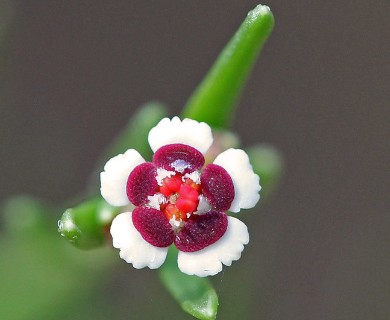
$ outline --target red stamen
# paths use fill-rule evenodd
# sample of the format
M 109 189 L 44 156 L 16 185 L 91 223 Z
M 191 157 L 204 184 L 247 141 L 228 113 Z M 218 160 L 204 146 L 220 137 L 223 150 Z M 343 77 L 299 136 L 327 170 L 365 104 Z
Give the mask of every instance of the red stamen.
M 195 202 L 198 200 L 199 194 L 197 191 L 190 186 L 188 185 L 184 185 L 184 184 L 180 187 L 179 194 L 180 198 L 182 198 L 190 200 L 194 202 Z
M 159 190 L 167 199 L 168 203 L 160 206 L 160 210 L 163 211 L 168 220 L 174 218 L 177 220 L 181 220 L 185 221 L 188 219 L 187 214 L 191 214 L 196 210 L 199 203 L 199 195 L 201 188 L 199 184 L 197 184 L 192 180 L 188 178 L 183 180 L 181 174 L 176 174 L 176 175 L 169 177 L 164 178 L 160 187 Z
M 196 202 L 188 199 L 183 198 L 179 198 L 176 202 L 176 206 L 181 212 L 190 213 L 194 212 L 196 209 L 198 205 L 198 204 L 197 200 Z
M 192 180 L 188 178 L 186 178 L 184 183 L 187 185 L 191 186 L 194 190 L 195 189 L 199 194 L 201 190 L 201 185 L 199 184 L 197 184 Z
M 165 209 L 164 212 L 164 213 L 168 220 L 169 220 L 175 217 L 176 220 L 187 220 L 187 214 L 181 211 L 173 204 L 168 204 Z
M 160 186 L 160 191 L 163 195 L 167 197 L 172 194 L 178 192 L 183 182 L 182 181 L 181 176 L 177 174 L 173 176 L 164 178 L 162 181 L 162 186 Z

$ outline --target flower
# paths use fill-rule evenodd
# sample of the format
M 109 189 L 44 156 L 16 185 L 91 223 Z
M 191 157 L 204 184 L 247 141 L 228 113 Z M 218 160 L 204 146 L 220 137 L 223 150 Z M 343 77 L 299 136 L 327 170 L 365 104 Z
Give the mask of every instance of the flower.
M 204 155 L 213 142 L 211 129 L 207 124 L 188 119 L 181 120 L 175 116 L 174 119 L 164 118 L 149 132 L 148 141 L 154 153 L 152 162 L 146 162 L 136 150 L 132 149 L 114 157 L 107 162 L 101 175 L 101 194 L 107 202 L 114 206 L 126 206 L 131 204 L 135 206 L 133 210 L 119 214 L 113 220 L 110 231 L 113 239 L 113 246 L 120 249 L 120 257 L 137 268 L 148 267 L 152 269 L 158 268 L 164 263 L 169 246 L 173 244 L 179 249 L 178 266 L 181 271 L 187 274 L 201 276 L 215 275 L 222 270 L 222 264 L 230 266 L 232 262 L 239 259 L 245 246 L 250 240 L 246 225 L 236 218 L 226 215 L 226 211 L 236 212 L 254 207 L 260 198 L 259 193 L 260 189 L 259 178 L 253 171 L 246 153 L 239 149 L 228 149 L 217 156 L 212 164 L 207 164 L 204 168 L 205 160 Z

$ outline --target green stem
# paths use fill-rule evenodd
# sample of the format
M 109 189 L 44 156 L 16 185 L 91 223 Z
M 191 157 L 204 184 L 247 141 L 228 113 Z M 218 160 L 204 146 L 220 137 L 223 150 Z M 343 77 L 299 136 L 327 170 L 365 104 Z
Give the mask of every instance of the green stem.
M 224 128 L 228 126 L 231 120 L 235 105 L 252 68 L 261 49 L 273 29 L 274 23 L 274 18 L 268 6 L 259 5 L 247 14 L 246 18 L 236 33 L 221 53 L 207 75 L 190 98 L 183 111 L 183 116 L 197 120 L 206 122 L 214 128 Z

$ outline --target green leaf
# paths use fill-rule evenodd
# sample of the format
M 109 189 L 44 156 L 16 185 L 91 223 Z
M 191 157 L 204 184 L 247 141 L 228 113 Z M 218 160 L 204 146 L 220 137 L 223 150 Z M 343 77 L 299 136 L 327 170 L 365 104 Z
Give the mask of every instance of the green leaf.
M 119 208 L 112 207 L 108 204 L 100 197 L 96 197 L 81 203 L 75 207 L 67 209 L 63 214 L 59 222 L 59 231 L 64 238 L 77 247 L 83 249 L 89 249 L 102 246 L 106 241 L 106 236 L 109 226 L 113 219 L 119 212 Z
M 261 194 L 262 197 L 267 196 L 274 190 L 278 183 L 282 174 L 284 166 L 283 159 L 281 154 L 279 150 L 272 146 L 264 144 L 259 144 L 248 149 L 247 152 L 249 156 L 251 163 L 256 174 L 258 174 L 260 178 L 260 183 L 262 187 Z
M 218 297 L 208 278 L 202 278 L 195 276 L 190 276 L 183 273 L 177 268 L 177 250 L 172 246 L 169 250 L 167 259 L 164 264 L 160 269 L 160 277 L 162 282 L 170 293 L 181 306 L 183 310 L 190 314 L 198 319 L 207 320 L 211 320 L 216 318 L 218 303 Z
M 246 18 L 236 33 L 221 53 L 207 75 L 190 98 L 185 107 L 182 116 L 194 119 L 198 121 L 203 121 L 215 128 L 224 128 L 228 126 L 233 115 L 234 108 L 251 70 L 262 47 L 273 29 L 274 19 L 270 10 L 267 6 L 259 5 L 256 8 L 249 12 Z

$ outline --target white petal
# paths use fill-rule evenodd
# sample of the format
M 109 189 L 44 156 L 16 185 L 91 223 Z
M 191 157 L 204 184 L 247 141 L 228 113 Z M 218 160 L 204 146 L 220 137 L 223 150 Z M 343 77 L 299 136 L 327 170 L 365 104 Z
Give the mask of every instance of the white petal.
M 222 264 L 229 266 L 235 261 L 239 259 L 244 248 L 244 245 L 249 243 L 249 236 L 247 228 L 245 224 L 239 220 L 233 217 L 228 217 L 228 227 L 226 233 L 215 243 L 201 250 L 194 252 L 183 252 L 179 251 L 178 258 L 178 265 L 180 270 L 185 273 L 191 275 L 196 275 L 200 277 L 218 274 L 222 269 Z
M 217 156 L 213 163 L 223 167 L 228 172 L 232 179 L 235 190 L 235 196 L 230 208 L 229 211 L 238 212 L 242 209 L 248 209 L 254 207 L 260 198 L 259 192 L 261 189 L 259 182 L 259 176 L 253 172 L 253 169 L 249 161 L 248 155 L 242 149 L 228 149 Z
M 144 240 L 140 234 L 135 228 L 132 221 L 132 212 L 124 212 L 115 217 L 112 223 L 110 231 L 113 239 L 113 247 L 120 249 L 120 257 L 128 263 L 132 264 L 134 268 L 139 269 L 146 267 L 153 269 L 159 268 L 162 265 L 166 258 L 168 247 L 164 248 L 155 247 Z
M 167 118 L 162 119 L 149 133 L 148 141 L 151 147 L 154 152 L 164 145 L 176 143 L 186 144 L 195 148 L 204 154 L 210 147 L 213 141 L 211 129 L 209 125 L 203 122 L 198 122 L 191 119 L 184 119 L 181 121 L 177 116 L 171 119 Z
M 104 199 L 110 204 L 114 206 L 123 206 L 130 203 L 126 193 L 127 180 L 132 170 L 137 166 L 145 161 L 141 155 L 135 149 L 129 149 L 124 154 L 120 154 L 110 159 L 104 167 L 104 171 L 100 173 L 101 185 L 101 193 Z

